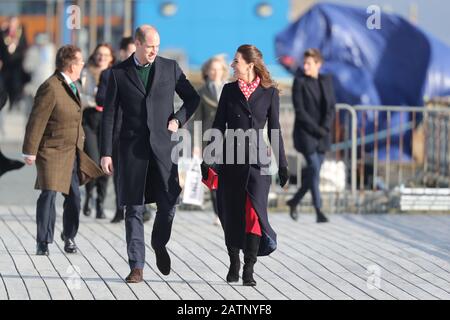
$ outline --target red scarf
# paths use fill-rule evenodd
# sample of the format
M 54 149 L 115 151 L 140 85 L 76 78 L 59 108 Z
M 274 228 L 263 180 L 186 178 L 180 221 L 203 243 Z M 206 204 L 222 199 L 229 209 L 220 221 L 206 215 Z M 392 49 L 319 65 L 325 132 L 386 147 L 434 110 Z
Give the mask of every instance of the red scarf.
M 257 75 L 256 78 L 256 79 L 250 83 L 246 84 L 243 80 L 239 79 L 238 80 L 238 84 L 241 91 L 244 95 L 247 100 L 248 100 L 251 95 L 256 89 L 259 85 L 260 83 L 260 79 Z

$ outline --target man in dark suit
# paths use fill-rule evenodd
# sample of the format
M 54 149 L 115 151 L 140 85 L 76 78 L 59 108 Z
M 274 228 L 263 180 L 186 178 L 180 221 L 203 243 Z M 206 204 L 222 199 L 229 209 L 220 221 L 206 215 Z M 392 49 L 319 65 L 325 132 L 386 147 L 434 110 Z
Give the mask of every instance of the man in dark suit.
M 323 162 L 325 153 L 330 148 L 331 138 L 330 132 L 335 113 L 335 99 L 332 78 L 329 76 L 319 74 L 320 69 L 323 61 L 321 54 L 317 49 L 308 49 L 304 55 L 304 71 L 299 70 L 295 77 L 292 91 L 293 103 L 296 116 L 294 130 L 294 145 L 297 151 L 302 153 L 306 160 L 307 166 L 302 177 L 302 185 L 293 198 L 287 201 L 292 219 L 297 220 L 299 215 L 295 209 L 309 189 L 311 192 L 318 223 L 328 222 L 328 220 L 321 210 L 321 199 L 319 187 L 321 166 Z
M 153 26 L 144 25 L 136 29 L 135 38 L 136 52 L 129 58 L 111 69 L 103 115 L 101 162 L 104 172 L 111 175 L 115 169 L 119 171 L 119 203 L 126 208 L 125 217 L 127 248 L 131 273 L 126 277 L 127 282 L 134 283 L 142 281 L 145 261 L 145 251 L 143 217 L 146 203 L 156 203 L 157 210 L 153 228 L 151 243 L 155 252 L 157 267 L 165 276 L 170 273 L 170 257 L 165 247 L 169 240 L 177 201 L 181 190 L 178 177 L 177 159 L 172 159 L 172 150 L 178 142 L 170 140 L 172 135 L 177 135 L 177 131 L 193 114 L 199 102 L 199 96 L 175 61 L 157 56 L 160 42 L 159 34 Z M 118 158 L 113 164 L 113 134 L 117 111 L 122 113 L 122 122 L 119 135 Z M 173 104 L 175 91 L 184 102 L 179 110 L 175 113 Z
M 108 68 L 101 73 L 100 79 L 97 90 L 96 99 L 97 105 L 103 107 L 105 103 L 107 90 L 108 82 L 110 76 L 111 68 Z M 136 48 L 133 37 L 123 37 L 120 42 L 119 56 L 120 62 L 124 61 L 130 57 L 135 52 Z M 116 171 L 113 176 L 115 195 L 116 193 L 116 211 L 111 223 L 117 223 L 124 220 L 124 209 L 119 205 L 118 190 L 118 172 Z M 117 157 L 117 151 L 118 153 L 117 143 L 119 135 L 122 116 L 121 115 L 120 110 L 116 114 L 115 127 L 113 133 L 113 162 Z M 150 207 L 147 205 L 143 215 L 143 221 L 146 222 L 151 220 L 152 214 Z

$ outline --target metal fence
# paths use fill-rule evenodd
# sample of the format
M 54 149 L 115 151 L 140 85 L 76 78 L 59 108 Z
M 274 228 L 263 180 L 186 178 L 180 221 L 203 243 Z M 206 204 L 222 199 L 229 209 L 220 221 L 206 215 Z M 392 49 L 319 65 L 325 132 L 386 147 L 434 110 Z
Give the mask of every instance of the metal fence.
M 404 190 L 414 189 L 413 194 L 427 193 L 446 194 L 442 189 L 450 187 L 450 130 L 449 126 L 450 108 L 389 106 L 352 106 L 339 103 L 336 107 L 336 116 L 333 128 L 333 145 L 326 158 L 331 161 L 343 161 L 346 172 L 345 190 L 326 192 L 322 194 L 331 211 L 376 212 L 399 211 L 404 207 L 409 208 L 402 199 Z M 296 152 L 292 140 L 292 134 L 295 118 L 294 110 L 290 103 L 283 103 L 281 107 L 280 120 L 292 177 L 296 184 L 288 189 L 289 194 L 301 185 L 302 155 Z M 426 206 L 422 205 L 417 207 L 433 209 L 432 198 L 427 198 L 430 203 Z M 441 210 L 450 210 L 450 201 L 447 208 L 446 205 L 435 206 Z

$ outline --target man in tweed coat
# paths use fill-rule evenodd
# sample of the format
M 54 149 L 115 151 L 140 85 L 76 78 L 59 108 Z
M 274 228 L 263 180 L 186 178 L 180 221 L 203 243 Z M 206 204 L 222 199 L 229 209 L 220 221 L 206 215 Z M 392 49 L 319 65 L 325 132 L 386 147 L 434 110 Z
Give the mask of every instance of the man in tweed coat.
M 37 255 L 49 255 L 48 244 L 53 242 L 53 238 L 56 215 L 55 205 L 56 193 L 60 192 L 64 194 L 63 229 L 61 236 L 64 243 L 64 250 L 68 253 L 75 253 L 77 249 L 74 239 L 77 233 L 79 224 L 80 202 L 79 185 L 84 183 L 103 174 L 102 170 L 83 152 L 84 138 L 85 138 L 81 122 L 82 117 L 80 97 L 76 84 L 84 64 L 80 49 L 72 45 L 65 45 L 58 50 L 56 60 L 56 72 L 40 86 L 36 94 L 33 107 L 27 123 L 23 147 L 24 161 L 29 165 L 36 163 L 37 177 L 35 188 L 42 190 L 37 202 L 36 220 L 37 224 Z

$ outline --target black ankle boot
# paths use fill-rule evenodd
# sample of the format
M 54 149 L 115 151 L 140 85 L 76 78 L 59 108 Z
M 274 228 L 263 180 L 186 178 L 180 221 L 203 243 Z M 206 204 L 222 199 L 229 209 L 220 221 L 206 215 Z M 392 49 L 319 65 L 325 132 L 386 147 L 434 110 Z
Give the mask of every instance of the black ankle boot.
M 238 282 L 239 280 L 240 261 L 239 254 L 239 248 L 228 247 L 228 253 L 230 260 L 230 264 L 228 273 L 226 277 L 226 281 L 230 283 L 231 282 Z
M 327 223 L 329 221 L 327 217 L 325 216 L 321 210 L 317 210 L 316 213 L 316 218 L 317 216 L 316 221 L 318 223 Z
M 91 214 L 90 204 L 91 198 L 91 194 L 86 193 L 86 196 L 83 208 L 83 214 L 86 216 L 90 216 Z
M 255 286 L 256 282 L 253 277 L 254 267 L 255 262 L 256 264 L 257 258 L 257 254 L 259 249 L 260 237 L 256 235 L 252 234 L 246 234 L 246 247 L 244 250 L 244 264 L 242 277 L 244 286 Z
M 111 223 L 117 223 L 122 221 L 123 219 L 124 221 L 124 210 L 122 209 L 117 209 L 115 213 L 115 215 L 113 219 L 112 218 Z
M 298 219 L 297 204 L 294 204 L 293 199 L 289 200 L 285 203 L 289 206 L 290 212 L 290 217 L 295 221 L 299 220 Z
M 96 206 L 96 219 L 102 219 L 106 218 L 105 214 L 104 213 L 103 205 L 103 201 L 101 201 L 97 199 Z

